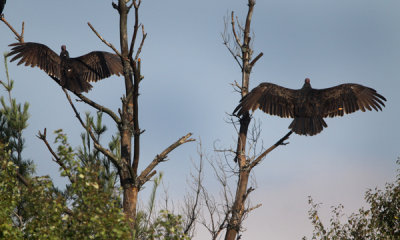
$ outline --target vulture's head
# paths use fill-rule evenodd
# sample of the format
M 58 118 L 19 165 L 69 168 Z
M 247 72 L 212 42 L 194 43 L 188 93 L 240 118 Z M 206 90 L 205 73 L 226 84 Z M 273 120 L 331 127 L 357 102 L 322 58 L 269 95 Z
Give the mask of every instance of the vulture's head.
M 304 82 L 303 89 L 306 89 L 311 88 L 310 79 L 309 78 L 305 78 Z
M 67 58 L 67 59 L 69 58 L 69 54 L 67 50 L 66 49 L 66 45 L 62 45 L 61 47 L 61 51 L 60 56 L 62 58 Z

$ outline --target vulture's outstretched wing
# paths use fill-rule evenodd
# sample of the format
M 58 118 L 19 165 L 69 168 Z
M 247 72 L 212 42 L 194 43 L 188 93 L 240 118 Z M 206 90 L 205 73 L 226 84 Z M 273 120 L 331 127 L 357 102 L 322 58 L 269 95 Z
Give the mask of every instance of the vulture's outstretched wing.
M 79 67 L 81 71 L 83 80 L 88 81 L 97 81 L 109 77 L 114 74 L 118 76 L 123 75 L 123 66 L 120 58 L 118 55 L 106 52 L 98 51 L 94 51 L 74 59 L 79 62 L 82 63 Z
M 6 3 L 6 0 L 0 0 L 0 15 L 2 15 L 4 7 Z
M 358 110 L 362 111 L 375 109 L 376 111 L 381 110 L 385 105 L 383 101 L 386 101 L 385 97 L 379 94 L 374 89 L 357 84 L 353 84 L 342 84 L 334 87 L 323 89 L 314 89 L 317 100 L 318 98 L 322 108 L 323 117 L 329 117 L 342 116 L 346 114 L 352 113 Z
M 38 67 L 44 71 L 49 75 L 55 77 L 59 79 L 61 78 L 60 69 L 61 58 L 53 51 L 45 45 L 39 43 L 29 42 L 23 43 L 15 43 L 8 45 L 13 47 L 7 57 L 12 56 L 11 62 L 21 58 L 17 65 L 25 63 L 25 66 Z
M 255 88 L 242 99 L 239 104 L 235 109 L 233 113 L 239 116 L 244 114 L 247 111 L 254 110 L 258 108 L 266 113 L 271 115 L 275 115 L 286 118 L 294 118 L 294 108 L 296 96 L 298 90 L 288 89 L 275 84 L 269 83 L 262 83 Z

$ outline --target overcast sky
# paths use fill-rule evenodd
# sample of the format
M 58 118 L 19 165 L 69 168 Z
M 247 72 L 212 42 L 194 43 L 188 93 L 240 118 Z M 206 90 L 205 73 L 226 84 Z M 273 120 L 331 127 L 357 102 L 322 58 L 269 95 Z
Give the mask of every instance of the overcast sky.
M 258 189 L 251 194 L 251 202 L 263 206 L 250 214 L 244 224 L 246 230 L 242 239 L 299 239 L 305 235 L 310 236 L 312 228 L 308 216 L 307 195 L 324 204 L 322 212 L 327 213 L 332 205 L 344 204 L 346 213 L 355 212 L 364 202 L 363 197 L 366 190 L 393 180 L 396 174 L 396 160 L 399 155 L 400 78 L 400 2 L 396 0 L 302 0 L 259 0 L 255 7 L 252 26 L 255 35 L 253 45 L 255 54 L 264 53 L 253 69 L 250 85 L 251 89 L 262 82 L 271 82 L 290 88 L 301 88 L 305 77 L 310 77 L 313 88 L 324 88 L 348 82 L 361 84 L 374 88 L 388 100 L 382 112 L 359 112 L 339 118 L 325 120 L 329 127 L 314 137 L 292 135 L 288 144 L 273 151 L 254 171 Z M 222 43 L 221 34 L 224 29 L 223 17 L 233 10 L 243 22 L 247 9 L 247 0 L 205 0 L 201 1 L 179 0 L 144 0 L 140 10 L 140 18 L 148 35 L 141 55 L 143 79 L 140 90 L 140 126 L 147 131 L 142 135 L 141 168 L 145 167 L 153 157 L 174 141 L 189 132 L 202 139 L 204 148 L 211 157 L 214 143 L 227 148 L 235 146 L 235 129 L 226 122 L 228 113 L 232 112 L 241 97 L 229 86 L 234 80 L 241 81 L 240 69 Z M 41 42 L 59 54 L 62 43 L 66 45 L 72 58 L 94 50 L 112 51 L 89 30 L 87 22 L 91 23 L 104 38 L 119 47 L 118 14 L 111 6 L 111 1 L 44 0 L 36 1 L 8 1 L 4 11 L 7 20 L 20 31 L 20 23 L 25 20 L 25 41 Z M 9 63 L 10 74 L 15 83 L 13 94 L 19 102 L 29 101 L 31 117 L 25 135 L 27 148 L 24 154 L 36 162 L 38 175 L 50 175 L 60 186 L 66 182 L 58 177 L 58 167 L 42 142 L 35 137 L 38 131 L 47 128 L 49 140 L 54 141 L 53 131 L 62 128 L 68 135 L 73 146 L 79 147 L 81 128 L 61 89 L 43 71 Z M 189 143 L 180 147 L 170 155 L 170 161 L 159 165 L 157 169 L 164 172 L 164 182 L 175 202 L 180 202 L 193 161 L 197 161 L 196 143 Z M 123 93 L 123 79 L 115 77 L 92 84 L 94 88 L 87 96 L 116 111 L 121 105 L 120 98 Z M 291 120 L 255 112 L 254 119 L 262 121 L 262 142 L 267 147 L 286 134 Z M 6 25 L 0 24 L 0 48 L 3 53 L 9 50 L 8 44 L 16 41 Z M 218 185 L 212 172 L 207 169 L 205 185 L 218 197 Z M 117 131 L 110 118 L 104 117 L 109 129 L 109 136 Z M 82 114 L 93 109 L 81 103 L 76 103 Z M 5 80 L 3 58 L 0 67 L 0 79 Z M 204 229 L 199 226 L 198 239 L 205 239 Z M 133 28 L 132 17 L 129 26 Z

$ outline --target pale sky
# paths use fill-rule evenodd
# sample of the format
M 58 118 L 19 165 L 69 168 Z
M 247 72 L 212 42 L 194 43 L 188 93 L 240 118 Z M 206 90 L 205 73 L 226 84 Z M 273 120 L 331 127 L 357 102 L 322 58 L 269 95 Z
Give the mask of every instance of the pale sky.
M 355 212 L 364 202 L 363 197 L 366 190 L 393 180 L 396 173 L 396 160 L 399 155 L 399 135 L 400 71 L 400 2 L 396 0 L 303 0 L 258 0 L 254 12 L 252 26 L 255 36 L 253 45 L 255 54 L 264 53 L 253 69 L 250 85 L 251 89 L 262 82 L 269 82 L 296 89 L 301 87 L 305 78 L 310 77 L 313 88 L 324 88 L 348 82 L 361 84 L 374 88 L 388 100 L 382 112 L 359 112 L 339 118 L 327 119 L 328 128 L 312 138 L 292 134 L 288 144 L 273 151 L 253 172 L 258 186 L 251 196 L 251 203 L 263 205 L 249 215 L 244 224 L 247 231 L 243 233 L 243 239 L 301 239 L 303 235 L 310 236 L 312 228 L 308 216 L 307 196 L 312 196 L 316 202 L 324 202 L 322 213 L 328 213 L 332 205 L 343 204 L 347 213 Z M 140 90 L 140 126 L 147 131 L 142 136 L 141 168 L 145 167 L 154 157 L 175 140 L 189 132 L 202 139 L 204 149 L 211 155 L 214 143 L 227 148 L 235 146 L 235 129 L 226 122 L 227 114 L 233 111 L 240 98 L 230 85 L 234 80 L 241 81 L 240 69 L 222 43 L 221 34 L 224 28 L 223 17 L 233 10 L 243 22 L 247 11 L 247 0 L 192 1 L 188 0 L 143 0 L 140 12 L 140 18 L 148 35 L 141 55 L 143 79 Z M 89 21 L 105 39 L 119 47 L 118 16 L 110 1 L 64 1 L 52 0 L 32 1 L 7 1 L 4 12 L 7 20 L 20 31 L 20 23 L 25 20 L 25 41 L 41 42 L 59 53 L 61 44 L 66 44 L 72 58 L 94 50 L 112 51 L 91 32 L 87 25 Z M 9 64 L 10 75 L 15 81 L 14 97 L 20 102 L 29 101 L 31 117 L 25 134 L 27 148 L 24 155 L 36 162 L 38 175 L 50 175 L 60 187 L 66 181 L 58 177 L 57 168 L 45 146 L 35 135 L 46 126 L 50 143 L 54 138 L 53 131 L 62 128 L 68 134 L 71 144 L 76 147 L 80 145 L 81 128 L 61 89 L 42 70 L 18 66 L 14 62 Z M 157 170 L 164 172 L 164 182 L 175 202 L 181 201 L 193 160 L 197 160 L 196 143 L 189 143 L 180 147 L 169 156 L 169 161 L 158 166 Z M 120 98 L 123 93 L 123 78 L 112 77 L 93 84 L 93 89 L 87 96 L 116 111 L 121 105 Z M 262 123 L 261 140 L 267 148 L 286 133 L 291 120 L 266 115 L 258 110 L 253 116 Z M 3 53 L 9 50 L 8 44 L 16 41 L 6 25 L 0 24 L 0 48 Z M 218 186 L 213 173 L 207 169 L 205 185 L 218 197 Z M 108 137 L 117 131 L 111 120 L 105 117 L 110 132 L 102 141 L 108 143 Z M 199 225 L 197 239 L 208 239 L 204 229 Z M 93 109 L 81 103 L 76 103 L 82 114 Z M 0 79 L 5 80 L 3 58 L 0 67 Z

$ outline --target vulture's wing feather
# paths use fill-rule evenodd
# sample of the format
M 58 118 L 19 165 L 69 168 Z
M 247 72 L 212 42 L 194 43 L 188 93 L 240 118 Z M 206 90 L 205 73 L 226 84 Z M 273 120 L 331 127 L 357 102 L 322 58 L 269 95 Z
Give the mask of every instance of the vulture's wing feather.
M 31 42 L 26 42 L 24 43 L 17 43 L 9 44 L 12 48 L 10 53 L 8 53 L 7 57 L 13 56 L 10 62 L 20 59 L 17 65 L 23 64 L 24 62 L 25 66 L 38 67 L 44 71 L 51 76 L 55 77 L 59 79 L 61 75 L 60 72 L 60 66 L 61 60 L 59 56 L 53 51 L 45 45 L 37 43 Z
M 320 102 L 322 110 L 323 117 L 329 117 L 342 116 L 346 114 L 352 113 L 358 110 L 362 111 L 375 109 L 376 111 L 381 110 L 385 106 L 384 102 L 386 99 L 375 90 L 371 88 L 356 84 L 348 83 L 350 84 L 342 84 L 334 87 L 323 89 L 314 89 L 316 95 Z
M 241 115 L 248 111 L 253 110 L 253 111 L 258 108 L 268 114 L 287 118 L 288 117 L 294 117 L 294 106 L 297 93 L 298 90 L 288 89 L 275 84 L 269 83 L 262 83 L 255 88 L 242 99 L 240 103 L 236 108 L 232 114 Z
M 4 7 L 6 3 L 6 0 L 0 0 L 0 15 L 2 15 Z
M 114 74 L 120 76 L 123 72 L 123 68 L 121 60 L 119 56 L 115 54 L 110 53 L 101 51 L 94 51 L 74 59 L 75 61 L 80 63 L 78 67 L 80 68 L 82 75 L 83 80 L 90 81 L 97 81 L 109 77 Z

